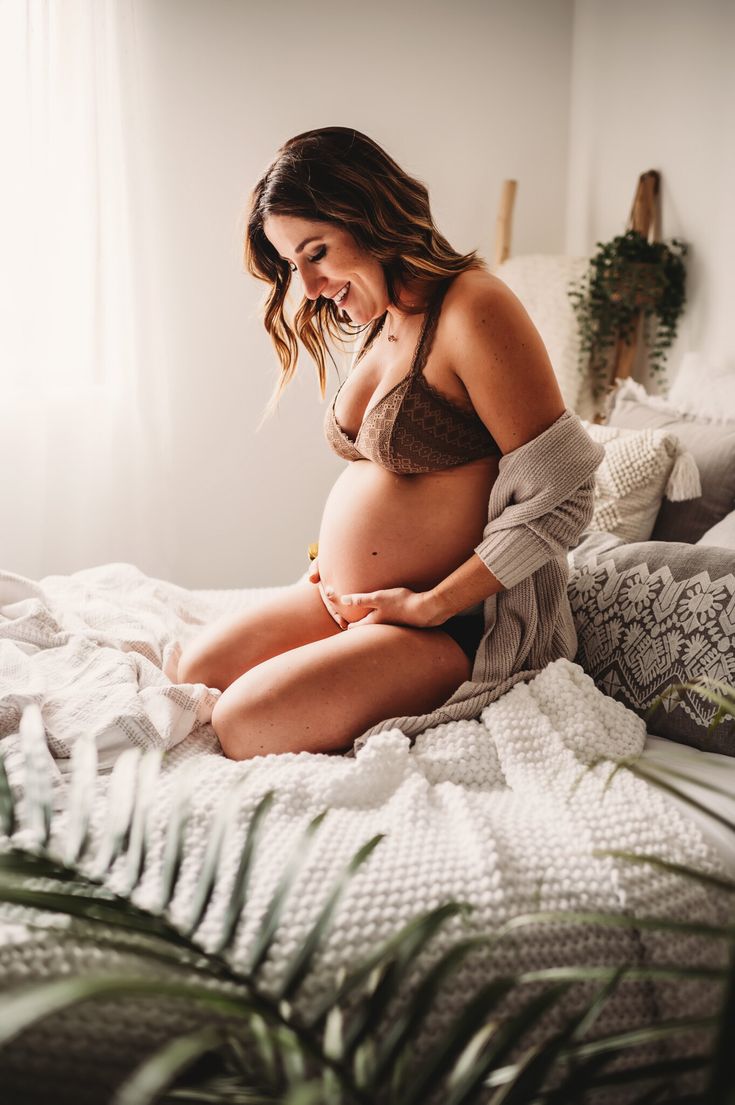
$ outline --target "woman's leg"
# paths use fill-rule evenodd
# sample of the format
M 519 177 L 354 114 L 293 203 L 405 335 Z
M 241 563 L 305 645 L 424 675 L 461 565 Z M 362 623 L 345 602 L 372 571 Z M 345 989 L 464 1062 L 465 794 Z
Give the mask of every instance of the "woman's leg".
M 327 610 L 316 585 L 306 580 L 302 580 L 255 608 L 221 618 L 210 624 L 184 648 L 178 664 L 177 683 L 201 683 L 223 691 L 240 676 L 254 667 L 282 653 L 342 632 Z
M 384 718 L 425 713 L 441 705 L 470 674 L 470 661 L 458 644 L 440 629 L 419 629 L 374 623 L 339 633 L 280 654 L 252 668 L 234 682 L 215 704 L 211 721 L 226 755 L 236 761 L 270 753 L 307 751 L 332 752 L 346 749 L 365 730 Z

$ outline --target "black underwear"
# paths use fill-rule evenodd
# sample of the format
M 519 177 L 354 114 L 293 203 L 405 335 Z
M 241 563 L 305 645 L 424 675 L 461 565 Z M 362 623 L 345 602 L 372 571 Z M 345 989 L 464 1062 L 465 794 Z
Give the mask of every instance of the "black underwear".
M 438 627 L 452 637 L 463 650 L 472 664 L 484 631 L 484 615 L 481 609 L 475 613 L 455 615 Z

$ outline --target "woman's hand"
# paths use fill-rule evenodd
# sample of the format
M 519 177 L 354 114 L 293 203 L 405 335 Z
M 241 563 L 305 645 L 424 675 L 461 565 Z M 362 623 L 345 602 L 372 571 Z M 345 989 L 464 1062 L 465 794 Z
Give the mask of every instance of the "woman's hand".
M 331 589 L 325 589 L 327 597 L 343 606 L 348 606 L 365 609 L 367 613 L 358 620 L 350 622 L 346 628 L 350 629 L 370 624 L 391 624 L 411 626 L 424 628 L 440 624 L 441 620 L 430 599 L 430 593 L 415 592 L 407 588 L 397 587 L 366 593 L 354 593 L 337 597 Z
M 331 600 L 333 597 L 333 591 L 326 588 L 322 582 L 318 566 L 318 557 L 315 557 L 309 566 L 308 577 L 309 581 L 318 586 L 322 599 L 327 610 L 334 620 L 342 630 L 348 628 L 349 623 L 344 619 L 336 608 Z

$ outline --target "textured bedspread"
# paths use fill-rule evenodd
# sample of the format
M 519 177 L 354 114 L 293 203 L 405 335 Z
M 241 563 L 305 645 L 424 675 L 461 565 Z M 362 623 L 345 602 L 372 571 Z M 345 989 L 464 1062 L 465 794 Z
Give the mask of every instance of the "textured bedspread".
M 595 854 L 603 850 L 638 851 L 715 872 L 722 869 L 695 826 L 661 791 L 610 762 L 639 756 L 646 736 L 639 717 L 599 691 L 578 665 L 558 659 L 530 682 L 519 684 L 475 719 L 443 725 L 420 734 L 413 746 L 398 730 L 374 735 L 354 758 L 303 753 L 235 763 L 223 758 L 208 720 L 217 694 L 201 686 L 175 687 L 165 673 L 181 639 L 237 601 L 254 602 L 269 592 L 196 593 L 147 577 L 130 565 L 117 564 L 36 583 L 0 573 L 0 736 L 12 781 L 22 793 L 24 769 L 16 735 L 23 705 L 40 704 L 55 764 L 59 832 L 63 829 L 71 747 L 94 736 L 105 771 L 99 777 L 95 824 L 102 824 L 109 790 L 118 784 L 108 770 L 126 748 L 167 750 L 154 790 L 149 868 L 136 900 L 145 905 L 156 897 L 165 829 L 175 788 L 188 771 L 197 777 L 183 885 L 194 887 L 214 816 L 230 786 L 239 784 L 221 883 L 200 934 L 208 941 L 217 939 L 228 882 L 234 875 L 249 815 L 264 792 L 275 789 L 235 958 L 241 960 L 291 851 L 309 820 L 324 808 L 329 811 L 308 853 L 265 976 L 275 983 L 337 876 L 361 844 L 378 832 L 386 836 L 345 892 L 321 955 L 322 970 L 303 992 L 305 1006 L 325 992 L 327 977 L 342 964 L 351 965 L 415 914 L 453 898 L 473 906 L 468 920 L 454 919 L 435 942 L 437 955 L 462 934 L 492 932 L 517 915 L 538 910 L 594 910 L 725 923 L 727 903 L 722 893 L 651 866 Z M 588 929 L 572 923 L 521 927 L 488 951 L 468 960 L 426 1024 L 426 1041 L 462 1008 L 470 994 L 493 974 L 565 964 L 720 963 L 720 953 L 691 936 L 615 927 Z M 32 1064 L 39 1087 L 61 1069 L 81 1072 L 74 1101 L 93 1100 L 100 1053 L 120 1068 L 181 1023 L 173 1013 L 137 1002 L 67 1015 L 63 1029 L 31 1034 L 0 1067 L 12 1081 Z M 0 988 L 29 977 L 100 968 L 100 957 L 79 941 L 27 928 L 22 914 L 4 906 L 0 920 Z M 623 983 L 598 1022 L 602 1032 L 715 1009 L 720 993 L 712 984 L 629 981 Z M 553 1013 L 553 1024 L 594 991 L 580 987 Z M 189 902 L 185 892 L 173 901 L 183 918 Z M 703 1041 L 680 1039 L 679 1055 Z

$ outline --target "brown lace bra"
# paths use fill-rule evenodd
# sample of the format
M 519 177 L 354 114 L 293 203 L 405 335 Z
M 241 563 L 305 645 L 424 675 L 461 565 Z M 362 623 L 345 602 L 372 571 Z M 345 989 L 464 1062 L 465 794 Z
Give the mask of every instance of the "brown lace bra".
M 427 312 L 408 374 L 368 411 L 354 440 L 340 427 L 335 414 L 335 406 L 342 384 L 326 412 L 324 426 L 326 439 L 333 451 L 346 460 L 369 459 L 389 471 L 401 474 L 419 474 L 455 467 L 483 457 L 501 455 L 501 451 L 475 410 L 466 411 L 444 396 L 425 379 L 423 371 L 433 340 L 447 283 Z M 369 342 L 359 353 L 356 363 L 369 346 Z

